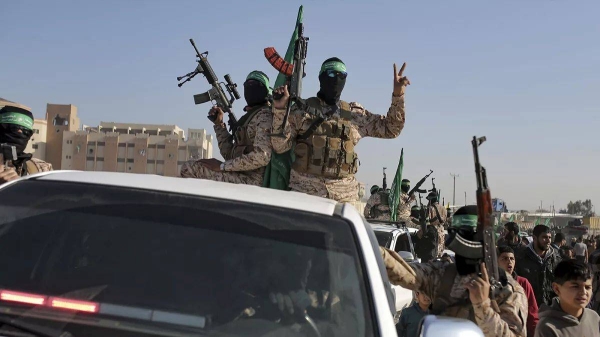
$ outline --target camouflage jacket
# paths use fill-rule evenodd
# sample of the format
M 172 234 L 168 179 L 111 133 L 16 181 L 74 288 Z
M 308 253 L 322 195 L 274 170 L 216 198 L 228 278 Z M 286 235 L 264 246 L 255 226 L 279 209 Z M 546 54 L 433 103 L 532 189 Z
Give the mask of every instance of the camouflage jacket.
M 389 221 L 390 219 L 391 212 L 388 201 L 383 198 L 388 198 L 389 194 L 383 191 L 379 191 L 371 195 L 366 204 L 364 210 L 364 217 L 368 219 L 380 220 Z
M 52 171 L 53 169 L 52 165 L 51 164 L 36 158 L 32 158 L 22 165 L 26 165 L 27 162 L 31 163 L 29 165 L 33 165 L 35 168 L 37 172 L 33 172 L 28 168 L 27 172 L 21 168 L 23 167 L 21 165 L 21 167 L 17 169 L 17 173 L 19 176 L 23 176 L 37 173 L 42 172 Z
M 224 123 L 219 124 L 214 126 L 219 149 L 221 154 L 225 158 L 224 167 L 224 171 L 250 171 L 263 168 L 269 163 L 271 156 L 271 143 L 269 135 L 271 128 L 272 121 L 271 106 L 265 106 L 256 113 L 249 122 L 247 128 L 248 138 L 253 140 L 253 148 L 251 152 L 234 158 L 235 143 L 233 135 L 229 133 Z
M 352 114 L 350 136 L 355 146 L 363 138 L 367 137 L 391 139 L 399 136 L 404 127 L 405 121 L 404 95 L 400 96 L 392 96 L 392 101 L 386 116 L 374 114 L 362 107 L 359 103 L 353 102 L 349 103 Z M 338 179 L 329 179 L 299 172 L 292 169 L 290 176 L 290 186 L 292 190 L 323 197 L 333 199 L 339 202 L 350 202 L 358 200 L 358 183 L 354 176 Z M 303 111 L 293 108 L 284 131 L 284 137 L 271 137 L 271 142 L 273 149 L 276 153 L 285 153 L 291 149 L 298 135 L 304 134 L 315 119 Z M 281 133 L 283 121 L 285 110 L 273 108 L 273 121 L 272 126 L 273 133 Z M 328 118 L 341 119 L 339 112 Z M 321 105 L 325 106 L 325 102 L 321 101 Z
M 391 283 L 415 291 L 421 291 L 435 301 L 438 296 L 450 298 L 452 302 L 442 314 L 452 317 L 470 319 L 481 328 L 485 337 L 525 337 L 528 308 L 527 298 L 523 288 L 509 275 L 506 290 L 494 299 L 500 312 L 493 310 L 492 300 L 488 299 L 481 303 L 476 305 L 470 303 L 467 290 L 465 288 L 465 282 L 469 277 L 456 276 L 449 294 L 439 294 L 446 268 L 455 268 L 455 264 L 446 262 L 440 262 L 408 264 L 396 253 L 380 246 L 380 250 Z
M 371 195 L 364 209 L 364 214 L 365 218 L 370 219 L 390 221 L 391 211 L 388 200 L 384 200 L 383 198 L 389 198 L 389 192 L 381 191 Z M 410 213 L 411 203 L 414 199 L 409 197 L 406 193 L 401 193 L 400 200 L 397 212 L 397 218 L 410 219 L 411 215 Z

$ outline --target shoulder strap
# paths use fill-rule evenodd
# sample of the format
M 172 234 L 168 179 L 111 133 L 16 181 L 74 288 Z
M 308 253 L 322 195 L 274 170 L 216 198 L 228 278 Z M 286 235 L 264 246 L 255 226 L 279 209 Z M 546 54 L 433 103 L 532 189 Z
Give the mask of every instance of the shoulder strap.
M 245 127 L 249 124 L 252 119 L 263 107 L 264 106 L 258 106 L 251 109 L 243 116 L 238 120 L 237 126 L 240 127 Z
M 450 264 L 447 264 L 444 271 L 443 275 L 441 279 L 441 284 L 438 289 L 437 293 L 433 301 L 432 306 L 432 314 L 438 315 L 443 313 L 448 306 L 450 302 L 450 295 L 457 273 L 456 267 Z
M 352 112 L 351 109 L 350 104 L 344 101 L 340 100 L 340 117 L 347 120 L 350 120 L 352 116 Z
M 321 117 L 317 117 L 309 127 L 305 133 L 298 136 L 298 139 L 303 140 L 304 140 L 310 137 L 315 131 L 324 121 L 325 120 Z M 306 105 L 310 108 L 317 109 L 321 109 L 321 105 L 320 101 L 318 97 L 311 97 L 305 100 Z

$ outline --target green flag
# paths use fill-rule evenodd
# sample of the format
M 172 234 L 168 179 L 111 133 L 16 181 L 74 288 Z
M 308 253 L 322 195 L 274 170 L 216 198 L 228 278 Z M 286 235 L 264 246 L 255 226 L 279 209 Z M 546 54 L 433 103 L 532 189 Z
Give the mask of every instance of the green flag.
M 514 222 L 515 218 L 516 215 L 514 214 L 513 213 L 509 219 L 509 222 Z
M 281 190 L 288 190 L 290 176 L 291 166 L 293 162 L 293 149 L 280 155 L 272 151 L 270 163 L 266 167 L 262 186 L 264 187 Z M 295 44 L 299 33 L 298 28 L 303 19 L 303 6 L 300 6 L 294 31 L 293 33 L 285 55 L 285 62 L 293 63 Z M 274 84 L 274 88 L 284 85 L 286 81 L 286 75 L 279 73 Z
M 391 213 L 390 217 L 390 221 L 397 221 L 397 213 L 399 205 L 401 192 L 401 188 L 403 165 L 403 150 L 402 148 L 400 158 L 396 173 L 393 180 L 389 196 L 389 204 Z
M 537 218 L 534 223 L 534 226 L 537 226 L 539 224 L 540 218 Z
M 544 225 L 548 227 L 550 222 L 551 218 L 547 218 L 544 224 Z

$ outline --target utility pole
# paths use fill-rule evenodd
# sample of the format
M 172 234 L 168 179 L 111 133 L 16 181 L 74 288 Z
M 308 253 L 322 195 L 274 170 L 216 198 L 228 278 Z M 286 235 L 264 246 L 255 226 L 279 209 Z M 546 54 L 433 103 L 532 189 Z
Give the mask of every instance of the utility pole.
M 455 189 L 456 177 L 460 177 L 459 176 L 457 173 L 456 175 L 451 173 L 450 174 L 453 178 L 454 182 L 453 193 L 453 205 L 455 205 Z
M 465 190 L 464 194 L 465 198 L 465 207 L 467 204 L 467 193 Z

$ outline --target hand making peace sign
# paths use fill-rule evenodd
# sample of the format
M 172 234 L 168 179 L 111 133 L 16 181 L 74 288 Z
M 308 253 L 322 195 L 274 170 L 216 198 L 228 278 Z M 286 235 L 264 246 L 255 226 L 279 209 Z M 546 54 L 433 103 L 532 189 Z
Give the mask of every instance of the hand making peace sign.
M 399 72 L 397 71 L 397 67 L 395 63 L 394 64 L 394 95 L 399 96 L 404 94 L 405 89 L 407 85 L 410 85 L 410 82 L 407 77 L 403 77 L 403 73 L 406 67 L 406 63 L 403 63 L 403 64 Z

